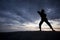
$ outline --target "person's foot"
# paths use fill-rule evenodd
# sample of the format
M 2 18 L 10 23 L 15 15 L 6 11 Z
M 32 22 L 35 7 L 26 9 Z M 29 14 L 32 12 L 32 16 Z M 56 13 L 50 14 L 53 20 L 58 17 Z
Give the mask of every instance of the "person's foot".
M 41 30 L 40 29 L 40 31 L 41 31 Z
M 56 30 L 51 30 L 54 31 Z

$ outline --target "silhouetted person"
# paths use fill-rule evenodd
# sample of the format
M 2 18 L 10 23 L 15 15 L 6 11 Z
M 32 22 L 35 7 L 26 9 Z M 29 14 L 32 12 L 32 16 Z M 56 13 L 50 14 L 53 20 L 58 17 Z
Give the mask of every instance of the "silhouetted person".
M 41 20 L 39 24 L 40 32 L 41 30 L 41 26 L 43 22 L 45 22 L 49 25 L 52 30 L 52 31 L 56 31 L 54 30 L 53 29 L 50 23 L 49 24 L 47 17 L 46 19 L 47 14 L 46 16 L 45 11 L 43 8 L 41 11 L 42 12 L 38 11 L 38 12 L 41 17 Z

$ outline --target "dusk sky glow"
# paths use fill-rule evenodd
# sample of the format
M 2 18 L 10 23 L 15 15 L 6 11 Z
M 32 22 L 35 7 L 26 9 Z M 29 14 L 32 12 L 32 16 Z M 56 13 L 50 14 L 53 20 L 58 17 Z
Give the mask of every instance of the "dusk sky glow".
M 49 21 L 53 27 L 56 31 L 60 31 L 60 0 L 0 0 L 0 32 L 6 32 L 19 31 L 38 31 L 39 29 L 38 24 L 39 26 L 40 19 L 41 19 L 37 12 L 37 11 L 43 9 L 41 8 L 45 9 L 45 13 L 47 14 L 47 17 Z M 43 23 L 42 28 L 42 30 L 47 31 L 51 31 L 51 30 L 47 24 Z

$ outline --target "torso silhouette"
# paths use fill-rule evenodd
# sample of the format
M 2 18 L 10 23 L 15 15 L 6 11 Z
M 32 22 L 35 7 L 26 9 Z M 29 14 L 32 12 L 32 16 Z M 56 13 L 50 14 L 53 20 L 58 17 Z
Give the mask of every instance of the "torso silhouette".
M 42 19 L 46 19 L 46 15 L 47 16 L 42 9 L 41 13 L 39 10 L 38 12 L 41 18 Z
M 46 14 L 43 12 L 40 13 L 41 18 L 46 18 Z

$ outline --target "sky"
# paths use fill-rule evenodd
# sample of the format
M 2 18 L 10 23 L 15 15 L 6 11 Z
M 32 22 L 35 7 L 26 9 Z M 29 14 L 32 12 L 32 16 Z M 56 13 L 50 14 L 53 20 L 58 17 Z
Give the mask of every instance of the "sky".
M 6 32 L 19 31 L 38 31 L 39 29 L 39 25 L 38 27 L 40 20 L 41 22 L 41 19 L 38 13 L 37 12 L 37 11 L 41 11 L 39 10 L 44 9 L 46 14 L 47 14 L 48 21 L 50 22 L 54 29 L 54 30 L 59 31 L 60 31 L 60 0 L 0 0 L 0 32 Z M 51 30 L 47 24 L 45 23 L 43 23 L 42 28 L 43 31 L 50 31 Z

